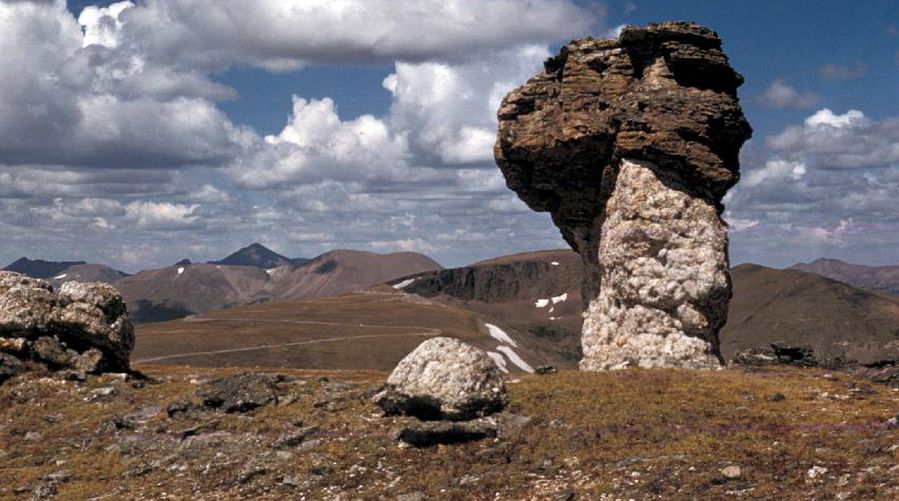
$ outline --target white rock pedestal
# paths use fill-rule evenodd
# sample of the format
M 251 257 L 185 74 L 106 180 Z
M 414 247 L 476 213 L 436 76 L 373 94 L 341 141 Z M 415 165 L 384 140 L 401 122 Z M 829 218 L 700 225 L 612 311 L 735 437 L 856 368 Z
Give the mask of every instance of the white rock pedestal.
M 715 368 L 720 366 L 717 345 L 717 332 L 725 322 L 730 293 L 726 227 L 713 204 L 702 198 L 689 195 L 681 184 L 649 162 L 623 160 L 610 197 L 604 210 L 597 252 L 601 282 L 599 295 L 589 303 L 582 332 L 583 357 L 580 369 L 593 371 L 633 367 Z

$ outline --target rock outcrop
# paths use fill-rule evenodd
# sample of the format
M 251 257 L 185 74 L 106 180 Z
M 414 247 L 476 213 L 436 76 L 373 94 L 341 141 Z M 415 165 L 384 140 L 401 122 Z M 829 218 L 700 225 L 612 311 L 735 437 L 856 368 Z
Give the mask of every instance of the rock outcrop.
M 669 23 L 624 28 L 618 39 L 596 40 L 591 38 L 570 42 L 558 55 L 546 61 L 544 70 L 505 97 L 499 110 L 499 132 L 494 154 L 509 186 L 535 211 L 549 211 L 566 240 L 585 262 L 584 298 L 589 301 L 582 334 L 584 357 L 580 366 L 586 370 L 616 369 L 630 366 L 708 368 L 720 366 L 717 332 L 725 322 L 731 291 L 728 266 L 726 225 L 721 218 L 723 195 L 739 178 L 738 150 L 752 132 L 742 113 L 736 93 L 743 80 L 729 65 L 716 32 L 692 23 Z
M 507 403 L 506 389 L 498 367 L 484 351 L 453 338 L 435 337 L 424 342 L 400 362 L 388 378 L 386 388 L 374 397 L 376 403 L 388 414 L 405 414 L 424 420 L 443 420 L 458 421 L 474 419 L 500 411 Z
M 17 366 L 16 361 L 41 364 L 51 370 L 72 370 L 82 373 L 94 373 L 106 371 L 124 372 L 129 370 L 129 356 L 134 344 L 133 328 L 128 318 L 124 301 L 116 289 L 104 283 L 65 283 L 57 294 L 49 283 L 11 272 L 0 272 L 0 354 L 5 354 L 3 365 L 7 367 Z

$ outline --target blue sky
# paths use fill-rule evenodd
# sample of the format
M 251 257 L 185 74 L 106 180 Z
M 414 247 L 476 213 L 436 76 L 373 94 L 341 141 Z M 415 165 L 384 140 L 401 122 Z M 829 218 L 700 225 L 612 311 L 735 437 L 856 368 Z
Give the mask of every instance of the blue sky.
M 572 37 L 609 35 L 620 25 L 690 19 L 717 30 L 733 66 L 747 78 L 739 96 L 755 133 L 741 155 L 743 179 L 726 200 L 733 261 L 781 266 L 825 256 L 872 264 L 899 263 L 899 215 L 894 207 L 899 191 L 899 6 L 893 1 L 770 1 L 762 2 L 503 0 L 398 3 L 387 0 L 347 1 L 345 11 L 326 1 L 151 0 L 129 3 L 0 0 L 0 110 L 0 231 L 5 234 L 0 263 L 23 256 L 103 262 L 129 271 L 168 264 L 182 258 L 210 260 L 256 240 L 290 256 L 311 256 L 336 247 L 381 251 L 412 250 L 427 253 L 449 266 L 507 253 L 565 246 L 546 214 L 532 213 L 506 189 L 489 152 L 498 98 L 539 69 L 543 59 Z

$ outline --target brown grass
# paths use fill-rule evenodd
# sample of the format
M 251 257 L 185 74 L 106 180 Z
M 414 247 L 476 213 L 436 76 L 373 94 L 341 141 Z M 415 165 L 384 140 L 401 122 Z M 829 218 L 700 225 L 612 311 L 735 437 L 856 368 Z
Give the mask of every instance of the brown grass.
M 155 324 L 143 324 L 136 327 L 137 342 L 132 358 L 140 368 L 140 363 L 220 367 L 296 367 L 345 370 L 359 368 L 389 370 L 427 338 L 439 335 L 455 337 L 485 349 L 494 349 L 497 343 L 487 335 L 484 321 L 493 321 L 476 313 L 402 294 L 389 286 L 373 291 L 321 299 L 283 301 L 212 311 L 195 318 Z M 555 355 L 550 341 L 520 336 L 520 355 L 534 366 L 550 363 L 557 365 L 564 361 Z
M 81 386 L 30 382 L 39 392 L 31 403 L 15 403 L 16 382 L 6 384 L 0 391 L 0 498 L 16 499 L 13 489 L 34 484 L 47 474 L 64 469 L 73 473 L 72 480 L 58 487 L 62 499 L 85 499 L 114 493 L 113 499 L 226 499 L 244 497 L 271 499 L 330 499 L 344 492 L 344 499 L 393 499 L 399 494 L 421 491 L 431 499 L 542 499 L 569 487 L 585 499 L 802 499 L 895 499 L 899 494 L 899 473 L 894 466 L 899 458 L 899 433 L 883 425 L 899 408 L 899 394 L 887 387 L 869 385 L 841 374 L 831 381 L 818 370 L 783 369 L 749 373 L 741 370 L 702 372 L 667 370 L 631 370 L 608 373 L 563 372 L 552 376 L 527 376 L 510 386 L 513 411 L 533 418 L 520 432 L 504 440 L 420 449 L 399 448 L 392 434 L 406 418 L 379 418 L 367 395 L 383 381 L 384 373 L 279 371 L 299 379 L 284 386 L 293 403 L 269 406 L 248 415 L 225 415 L 209 412 L 184 420 L 168 420 L 163 409 L 169 401 L 195 398 L 192 379 L 218 377 L 239 369 L 147 368 L 160 382 L 138 389 L 101 377 Z M 271 444 L 290 430 L 315 424 L 318 446 L 290 451 L 290 458 L 278 458 Z M 149 405 L 161 406 L 160 412 L 141 429 L 96 433 L 114 415 L 124 415 Z M 84 401 L 92 388 L 113 385 L 121 394 L 108 403 Z M 331 383 L 320 378 L 351 382 L 351 388 L 327 405 L 322 405 Z M 211 442 L 175 439 L 173 433 L 201 425 L 198 435 Z M 726 480 L 719 471 L 730 463 L 742 466 L 742 479 Z M 265 470 L 243 484 L 236 478 L 257 464 Z M 814 465 L 828 469 L 824 475 L 811 479 L 807 473 Z M 44 434 L 40 441 L 23 440 L 29 430 Z M 48 423 L 43 416 L 61 414 L 58 423 Z M 133 473 L 154 462 L 158 464 L 138 476 Z M 773 393 L 782 393 L 783 401 L 767 400 Z

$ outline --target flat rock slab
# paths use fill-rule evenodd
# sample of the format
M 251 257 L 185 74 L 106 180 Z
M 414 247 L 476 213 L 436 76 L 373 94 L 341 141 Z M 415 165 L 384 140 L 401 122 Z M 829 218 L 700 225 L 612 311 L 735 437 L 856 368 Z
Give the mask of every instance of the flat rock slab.
M 197 391 L 197 395 L 203 400 L 203 404 L 207 407 L 221 410 L 227 413 L 247 412 L 266 405 L 278 402 L 277 383 L 283 381 L 283 377 L 274 375 L 246 373 L 226 377 L 209 383 L 207 387 Z

